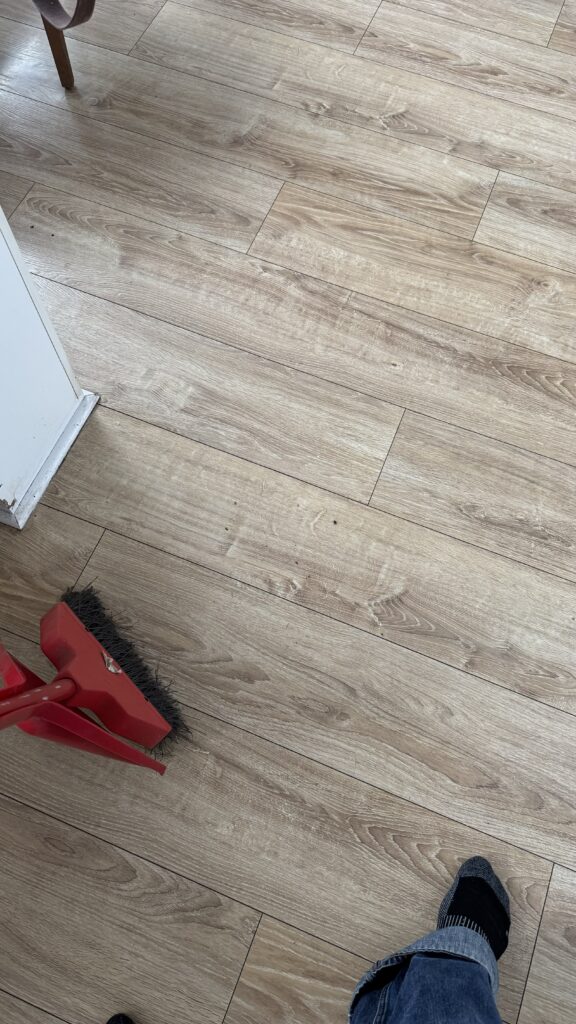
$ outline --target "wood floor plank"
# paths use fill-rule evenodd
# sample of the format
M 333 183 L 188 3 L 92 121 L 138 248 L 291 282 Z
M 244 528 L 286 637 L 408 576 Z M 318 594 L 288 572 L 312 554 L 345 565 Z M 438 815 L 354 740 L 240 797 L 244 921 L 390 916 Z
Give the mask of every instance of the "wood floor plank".
M 133 52 L 144 59 L 295 106 L 367 127 L 388 135 L 569 190 L 575 189 L 576 125 L 568 123 L 559 131 L 557 117 L 452 85 L 425 78 L 420 74 L 378 65 L 357 56 L 337 53 L 316 45 L 184 7 L 169 0 Z
M 576 590 L 572 584 L 284 476 L 103 408 L 94 414 L 59 471 L 45 498 L 50 507 L 88 518 L 101 525 L 226 574 L 257 587 L 519 691 L 542 697 L 548 703 L 575 699 L 576 689 L 573 650 L 573 625 L 576 608 Z
M 61 1024 L 63 1018 L 56 1018 L 42 1010 L 22 1001 L 17 999 L 5 992 L 0 991 L 0 1012 L 2 1021 L 6 1024 Z
M 299 0 L 214 0 L 177 0 L 181 4 L 282 33 L 313 41 L 330 47 L 352 53 L 359 42 L 378 6 L 378 0 L 315 0 L 313 5 Z
M 400 4 L 413 9 L 483 29 L 488 25 L 493 32 L 546 45 L 547 44 L 562 5 L 560 0 L 489 0 L 480 7 L 471 4 L 466 0 L 395 0 Z
M 76 116 L 0 90 L 0 170 L 28 176 L 34 180 L 186 232 L 198 235 L 244 251 L 248 248 L 279 190 L 281 183 L 269 177 L 157 141 L 152 148 L 149 141 L 137 135 Z
M 38 643 L 11 632 L 0 627 L 0 643 L 14 656 L 26 664 L 45 681 L 50 681 L 55 675 L 54 665 L 43 655 Z M 31 635 L 34 631 L 33 626 L 28 626 Z
M 555 865 L 545 907 L 535 952 L 522 1005 L 519 1024 L 562 1024 L 573 1017 L 576 1012 L 576 993 L 574 987 L 574 974 L 576 962 L 576 873 Z
M 576 465 L 576 370 L 566 363 L 381 302 L 324 283 L 98 207 L 50 190 L 35 188 L 11 222 L 29 266 L 37 272 L 230 344 L 240 347 L 403 407 L 407 407 Z M 65 341 L 74 347 L 76 329 L 46 285 L 42 293 Z
M 147 657 L 172 684 L 182 703 L 400 797 L 502 840 L 573 867 L 575 863 L 576 743 L 573 716 L 547 707 L 301 607 L 123 537 L 107 534 L 90 561 L 83 580 L 94 581 L 111 612 L 126 623 Z M 566 705 L 574 711 L 574 699 Z
M 357 51 L 360 56 L 470 90 L 570 119 L 576 120 L 576 65 L 571 57 L 534 43 L 519 41 L 477 26 L 468 27 L 383 0 Z M 510 121 L 515 120 L 511 111 Z
M 467 328 L 575 360 L 574 321 L 576 314 L 576 276 L 496 249 L 430 229 L 417 226 L 384 214 L 369 213 L 360 207 L 290 185 L 285 185 L 250 250 L 251 254 L 275 264 L 415 310 Z
M 565 0 L 561 10 L 560 15 L 552 33 L 549 43 L 549 47 L 574 55 L 576 52 L 576 3 L 572 0 Z
M 17 207 L 33 184 L 30 180 L 26 180 L 13 174 L 0 170 L 0 205 L 8 218 Z
M 500 1000 L 505 1018 L 514 1021 L 524 986 L 550 872 L 549 863 L 393 797 L 234 728 L 196 713 L 191 718 L 192 739 L 179 744 L 164 778 L 24 736 L 16 730 L 7 730 L 1 748 L 0 790 L 160 864 L 276 918 L 370 960 L 398 948 L 434 926 L 438 904 L 461 860 L 473 853 L 489 856 L 511 893 L 515 929 L 502 964 Z
M 500 174 L 475 236 L 477 241 L 527 257 L 570 272 L 576 272 L 576 196 L 572 193 L 540 185 L 512 175 Z
M 282 180 L 291 180 L 426 224 L 440 226 L 469 238 L 474 234 L 497 172 L 448 155 L 421 148 L 416 155 L 410 143 L 312 113 L 242 92 L 82 44 L 70 45 L 80 87 L 65 95 L 55 77 L 51 56 L 46 50 L 43 34 L 0 18 L 0 46 L 6 57 L 0 79 L 7 89 L 104 123 L 124 128 Z M 162 171 L 154 162 L 153 172 L 157 178 Z M 152 153 L 144 161 L 144 167 L 151 167 Z M 85 126 L 79 138 L 91 135 Z M 28 150 L 22 160 L 35 156 Z M 180 165 L 187 157 L 181 153 Z M 44 135 L 42 149 L 48 144 Z
M 4 986 L 17 997 L 27 999 L 59 1017 L 82 1024 L 104 1021 L 115 1012 L 123 1011 L 144 1024 L 152 1024 L 165 1017 L 177 1024 L 221 1024 L 258 922 L 257 913 L 197 884 L 8 799 L 0 798 L 0 845 L 3 868 L 0 925 L 0 970 Z M 20 747 L 28 738 L 14 730 Z M 35 752 L 43 762 L 40 741 Z
M 67 31 L 67 36 L 113 50 L 128 52 L 162 7 L 164 0 L 98 0 L 91 21 Z M 0 17 L 4 17 L 33 26 L 39 26 L 40 16 L 37 10 L 31 3 L 20 0 L 0 0 Z
M 104 405 L 172 430 L 182 435 L 356 499 L 368 502 L 401 418 L 403 409 L 321 380 L 60 285 L 38 279 L 38 292 L 45 302 L 82 385 L 100 394 Z M 162 351 L 162 364 L 157 361 L 157 352 Z
M 0 528 L 0 625 L 5 629 L 36 638 L 40 618 L 67 587 L 74 583 L 102 535 L 102 529 L 66 515 L 61 515 L 46 507 L 38 507 L 23 532 L 4 526 Z
M 406 413 L 375 489 L 371 504 L 388 512 L 572 580 L 576 582 L 576 470 L 467 431 L 416 414 Z
M 263 917 L 225 1019 L 225 1024 L 269 1024 L 272 1020 L 277 1024 L 324 1024 L 329 1020 L 345 1020 L 353 991 L 358 981 L 370 966 L 369 962 L 270 918 Z

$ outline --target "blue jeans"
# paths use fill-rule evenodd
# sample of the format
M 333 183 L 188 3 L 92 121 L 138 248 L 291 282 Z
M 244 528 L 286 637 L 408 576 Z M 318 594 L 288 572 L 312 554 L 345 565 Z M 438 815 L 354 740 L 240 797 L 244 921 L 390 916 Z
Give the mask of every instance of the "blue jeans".
M 494 1001 L 498 986 L 497 964 L 490 947 L 484 938 L 467 928 L 450 926 L 431 933 L 395 955 L 377 963 L 361 980 L 354 994 L 349 1017 L 350 1024 L 502 1024 Z

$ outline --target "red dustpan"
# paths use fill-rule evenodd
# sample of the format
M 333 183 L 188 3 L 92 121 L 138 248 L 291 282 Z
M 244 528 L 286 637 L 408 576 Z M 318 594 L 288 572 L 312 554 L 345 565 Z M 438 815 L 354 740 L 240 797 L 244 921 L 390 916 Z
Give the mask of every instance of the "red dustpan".
M 57 669 L 54 679 L 48 684 L 0 646 L 0 724 L 0 729 L 15 725 L 28 734 L 147 768 L 163 774 L 166 766 L 130 743 L 153 749 L 172 732 L 172 727 L 92 634 L 66 603 L 60 602 L 43 617 L 40 628 L 41 649 Z

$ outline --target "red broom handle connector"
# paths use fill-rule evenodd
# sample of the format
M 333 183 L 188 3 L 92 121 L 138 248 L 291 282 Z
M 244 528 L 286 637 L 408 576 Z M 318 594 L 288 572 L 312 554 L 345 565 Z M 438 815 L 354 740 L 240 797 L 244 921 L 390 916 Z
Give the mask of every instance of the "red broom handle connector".
M 3 697 L 0 689 L 0 730 L 29 719 L 31 709 L 35 709 L 47 702 L 62 702 L 68 700 L 76 691 L 76 687 L 72 680 L 66 679 L 58 679 L 50 683 L 30 689 L 15 695 Z

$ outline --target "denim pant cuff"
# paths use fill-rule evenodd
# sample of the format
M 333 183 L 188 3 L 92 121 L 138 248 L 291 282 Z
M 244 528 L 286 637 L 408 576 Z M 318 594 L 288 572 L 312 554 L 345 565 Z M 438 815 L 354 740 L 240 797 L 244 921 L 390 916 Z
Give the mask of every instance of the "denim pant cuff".
M 490 945 L 482 936 L 468 928 L 460 926 L 452 926 L 435 930 L 391 956 L 376 963 L 364 976 L 359 983 L 354 993 L 351 1006 L 353 1008 L 358 998 L 367 986 L 374 982 L 377 977 L 386 985 L 385 973 L 395 968 L 416 953 L 432 953 L 455 957 L 475 962 L 485 968 L 488 974 L 492 991 L 495 996 L 498 989 L 498 966 Z

